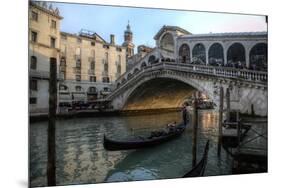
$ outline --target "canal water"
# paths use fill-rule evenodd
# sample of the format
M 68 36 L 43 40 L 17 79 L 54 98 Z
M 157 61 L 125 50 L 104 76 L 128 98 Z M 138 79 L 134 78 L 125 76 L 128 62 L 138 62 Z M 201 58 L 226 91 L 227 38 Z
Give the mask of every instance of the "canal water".
M 57 169 L 57 185 L 64 185 L 94 183 L 113 182 L 143 180 L 179 178 L 192 168 L 192 131 L 190 124 L 183 134 L 183 135 L 176 139 L 152 148 L 126 151 L 108 151 L 103 148 L 103 135 L 105 134 L 110 138 L 122 140 L 135 135 L 144 135 L 153 130 L 165 127 L 166 124 L 176 121 L 181 122 L 181 112 L 170 112 L 154 115 L 146 115 L 114 117 L 82 118 L 62 120 L 58 120 L 56 126 L 56 143 L 57 157 L 56 161 Z M 231 158 L 222 149 L 222 154 L 219 160 L 217 156 L 218 113 L 211 111 L 199 111 L 199 118 L 197 156 L 198 161 L 201 157 L 207 140 L 210 139 L 210 145 L 208 163 L 205 172 L 205 176 L 220 175 L 231 174 Z M 30 125 L 30 181 L 32 187 L 37 186 L 46 186 L 47 148 L 47 122 L 37 122 Z

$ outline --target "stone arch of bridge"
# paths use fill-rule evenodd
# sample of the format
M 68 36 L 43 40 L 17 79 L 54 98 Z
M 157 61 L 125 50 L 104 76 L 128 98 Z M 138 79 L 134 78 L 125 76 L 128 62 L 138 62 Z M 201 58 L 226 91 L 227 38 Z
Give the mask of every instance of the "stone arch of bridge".
M 123 98 L 123 103 L 122 108 L 124 107 L 130 98 L 134 93 L 138 91 L 138 88 L 140 88 L 140 86 L 148 82 L 157 78 L 161 78 L 168 79 L 178 82 L 181 82 L 187 85 L 188 86 L 190 86 L 196 90 L 204 93 L 212 100 L 215 102 L 216 102 L 214 97 L 213 90 L 208 87 L 204 86 L 200 81 L 196 81 L 196 79 L 188 77 L 185 77 L 181 75 L 174 74 L 171 72 L 168 71 L 164 74 L 156 76 L 158 77 L 153 76 L 145 77 L 147 78 L 143 79 L 135 84 L 128 90 L 125 93 L 122 98 Z

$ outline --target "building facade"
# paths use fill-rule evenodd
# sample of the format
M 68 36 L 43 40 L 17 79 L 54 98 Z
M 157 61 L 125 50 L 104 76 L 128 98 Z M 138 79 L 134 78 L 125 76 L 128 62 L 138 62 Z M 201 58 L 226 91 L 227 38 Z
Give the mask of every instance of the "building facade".
M 111 41 L 108 43 L 96 33 L 89 31 L 81 30 L 80 35 L 69 34 L 71 33 L 61 32 L 61 42 L 60 65 L 60 72 L 63 76 L 63 78 L 60 82 L 59 91 L 59 103 L 80 102 L 92 102 L 95 100 L 104 98 L 110 92 L 111 84 L 122 74 L 126 71 L 126 48 L 115 44 L 115 35 L 110 35 Z
M 30 113 L 44 113 L 48 112 L 49 94 L 48 96 L 49 82 L 50 57 L 57 58 L 58 91 L 58 105 L 61 106 L 77 103 L 86 103 L 105 98 L 110 92 L 112 85 L 119 76 L 126 72 L 126 57 L 133 54 L 132 32 L 131 32 L 129 24 L 124 33 L 125 42 L 121 45 L 115 44 L 115 35 L 110 35 L 110 42 L 105 41 L 101 36 L 94 32 L 83 30 L 78 34 L 73 34 L 60 31 L 60 23 L 63 18 L 59 13 L 58 8 L 53 8 L 52 4 L 44 2 L 30 2 L 29 13 L 29 80 L 30 96 L 29 100 L 30 108 Z
M 39 113 L 48 111 L 48 98 L 49 80 L 50 58 L 53 57 L 59 59 L 60 43 L 60 22 L 62 18 L 59 14 L 58 8 L 54 10 L 51 5 L 48 6 L 46 2 L 38 3 L 30 3 L 29 20 L 29 65 L 29 96 L 30 112 Z

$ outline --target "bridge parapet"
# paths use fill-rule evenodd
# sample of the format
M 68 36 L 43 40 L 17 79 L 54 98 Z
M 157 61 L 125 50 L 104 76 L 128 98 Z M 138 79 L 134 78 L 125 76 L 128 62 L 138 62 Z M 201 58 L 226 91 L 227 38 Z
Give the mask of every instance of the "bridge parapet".
M 118 93 L 127 88 L 137 80 L 144 78 L 149 74 L 153 72 L 166 71 L 171 71 L 175 74 L 180 74 L 185 73 L 191 75 L 195 75 L 204 77 L 210 79 L 216 80 L 226 78 L 224 79 L 229 79 L 240 82 L 246 82 L 252 84 L 256 84 L 260 86 L 267 87 L 267 72 L 256 71 L 243 69 L 239 69 L 226 67 L 218 67 L 202 65 L 187 64 L 168 62 L 161 62 L 155 64 L 144 67 L 138 72 L 134 74 L 132 72 L 130 78 L 123 77 L 123 82 L 119 82 L 115 87 L 113 91 L 107 98 L 111 99 Z

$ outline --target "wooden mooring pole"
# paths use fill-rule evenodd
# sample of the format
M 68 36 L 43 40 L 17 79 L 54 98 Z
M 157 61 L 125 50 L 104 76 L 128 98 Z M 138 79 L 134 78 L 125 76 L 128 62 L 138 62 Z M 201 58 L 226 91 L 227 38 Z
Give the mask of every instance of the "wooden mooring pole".
M 195 167 L 197 160 L 197 137 L 198 121 L 198 116 L 197 103 L 197 99 L 195 94 L 194 96 L 193 108 L 192 121 L 193 130 L 192 145 L 192 166 Z
M 240 149 L 241 132 L 241 126 L 240 117 L 240 113 L 238 110 L 236 113 L 237 128 L 237 145 L 238 143 L 237 148 L 238 153 Z
M 220 99 L 219 114 L 219 118 L 218 122 L 219 120 L 218 124 L 219 130 L 218 142 L 218 146 L 217 155 L 220 156 L 221 154 L 222 137 L 222 129 L 223 113 L 223 108 L 224 96 L 224 92 L 223 87 L 220 87 Z
M 56 125 L 55 127 L 56 121 L 56 117 L 57 97 L 57 65 L 56 58 L 50 58 L 50 69 L 49 90 L 49 111 L 48 132 L 48 152 L 47 173 L 47 182 L 48 186 L 55 186 L 56 184 L 56 164 L 55 166 L 56 160 Z
M 230 92 L 228 87 L 226 90 L 226 121 L 229 122 L 230 122 Z

